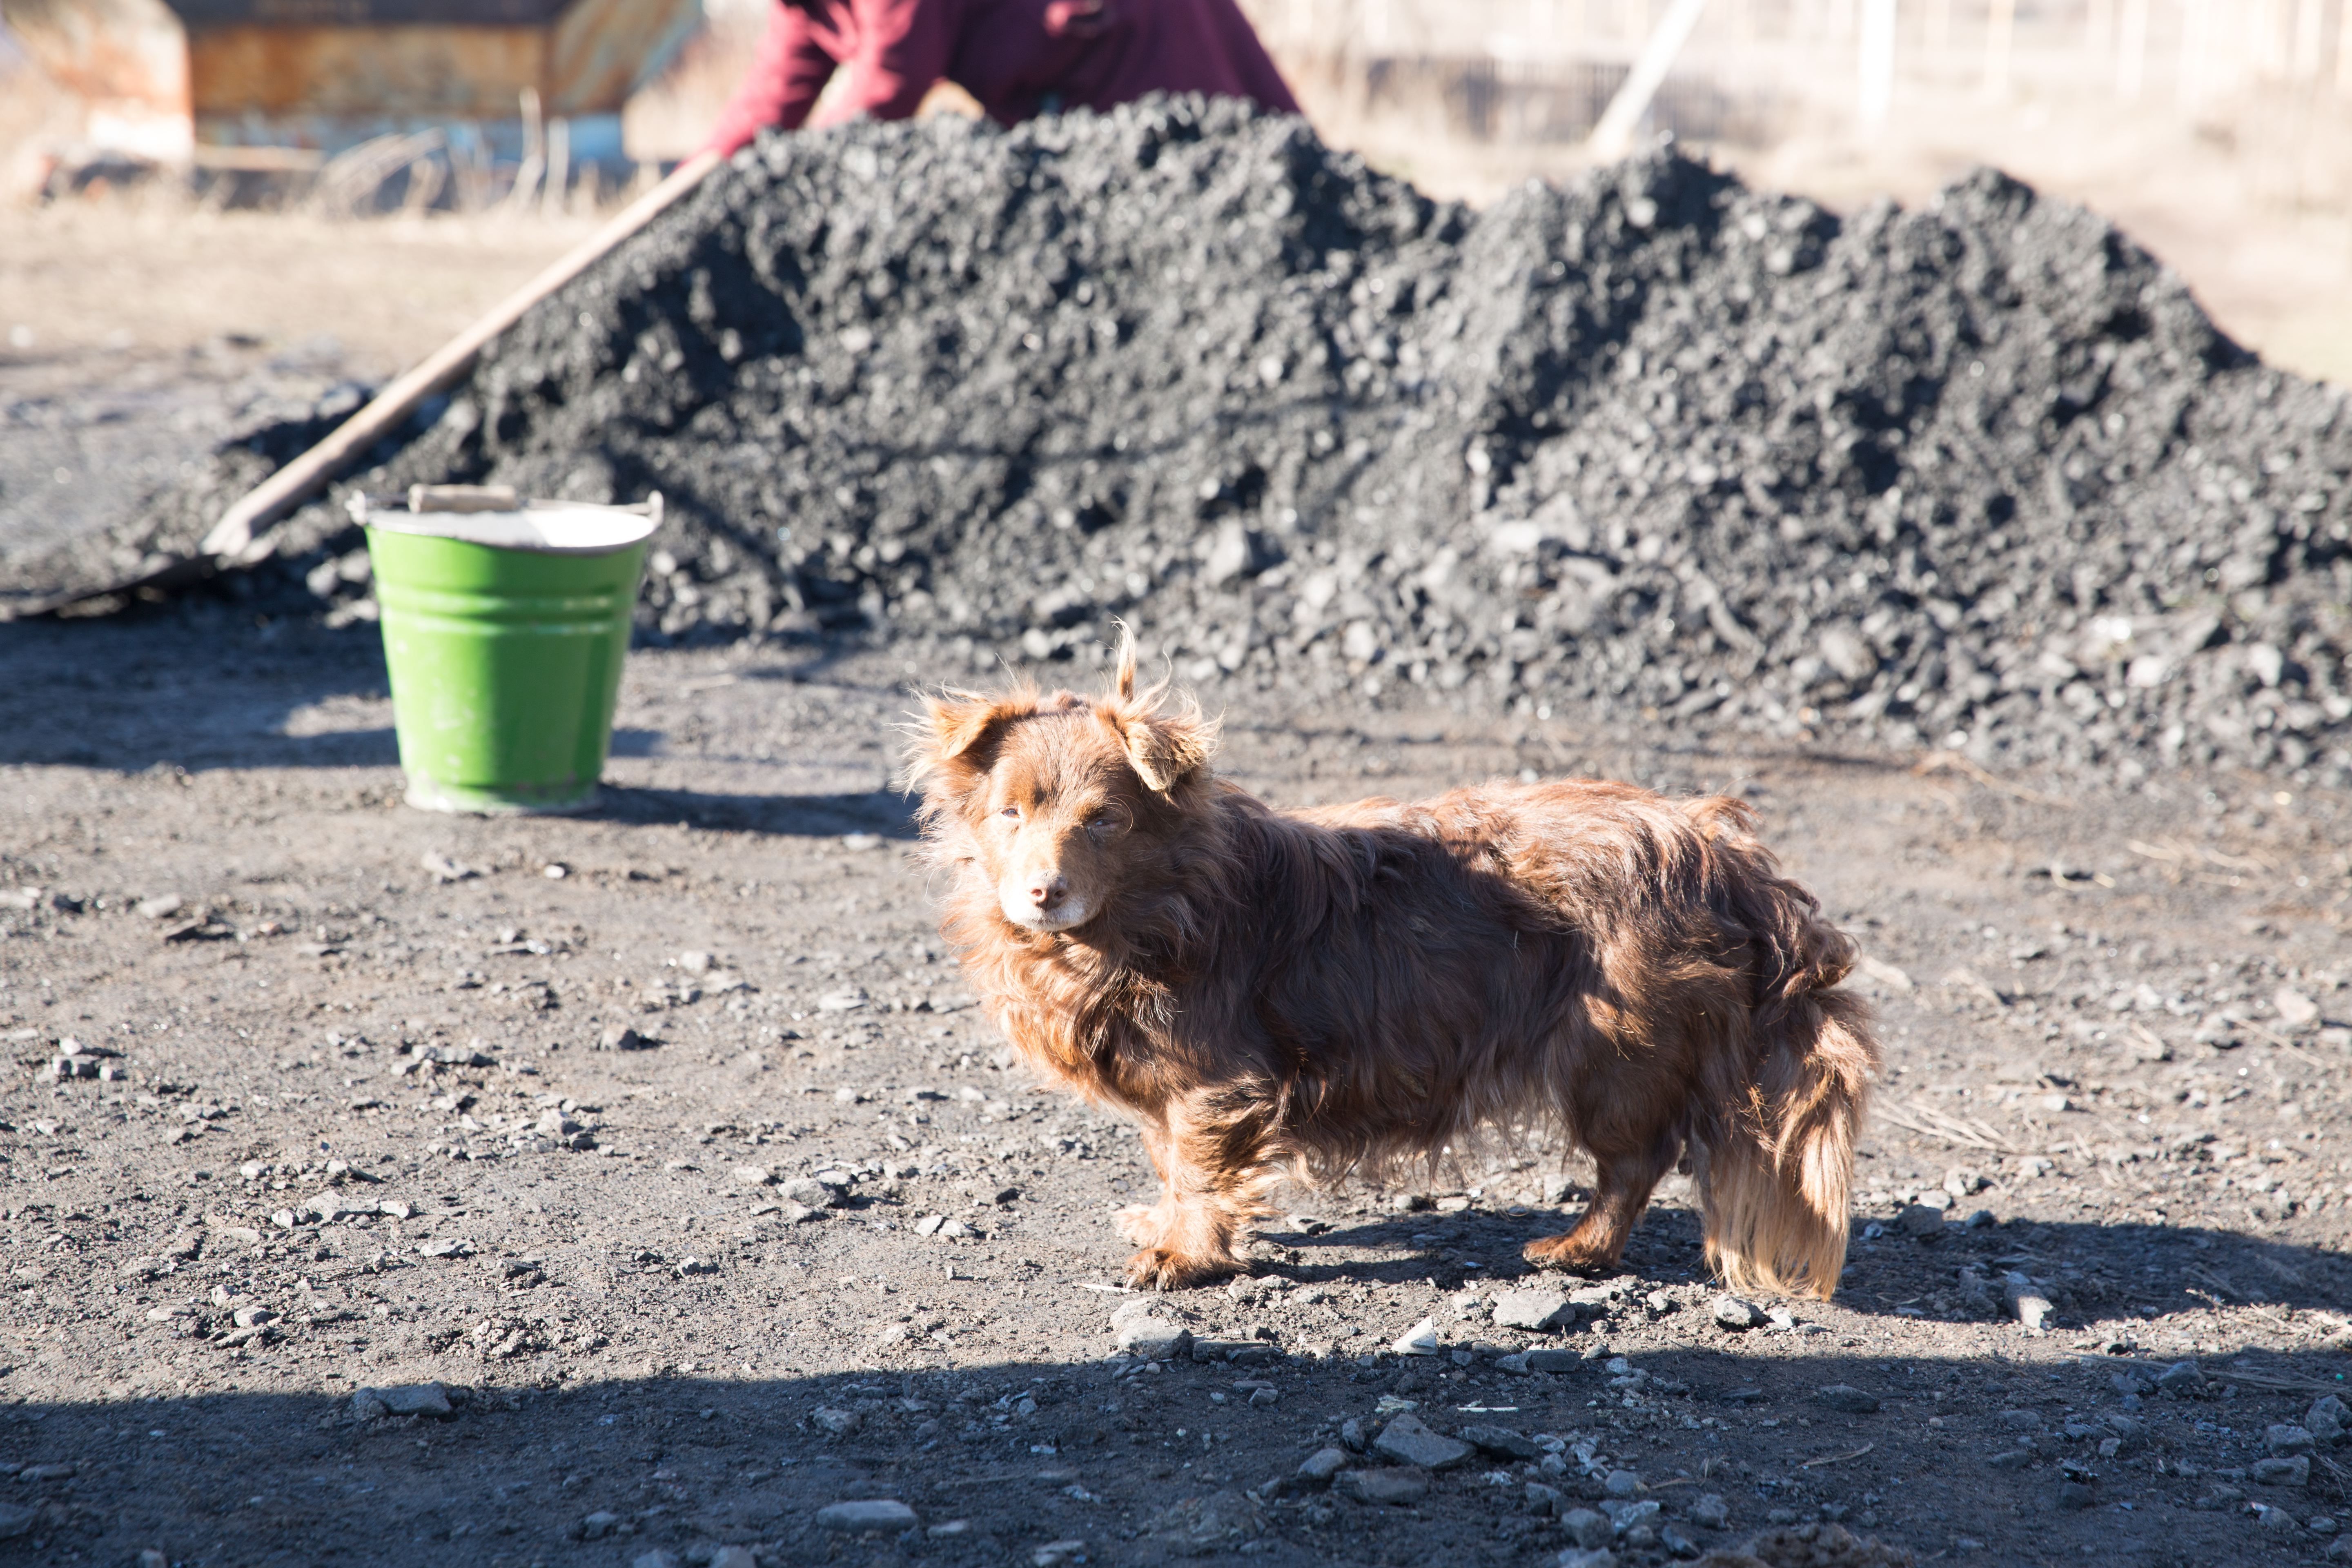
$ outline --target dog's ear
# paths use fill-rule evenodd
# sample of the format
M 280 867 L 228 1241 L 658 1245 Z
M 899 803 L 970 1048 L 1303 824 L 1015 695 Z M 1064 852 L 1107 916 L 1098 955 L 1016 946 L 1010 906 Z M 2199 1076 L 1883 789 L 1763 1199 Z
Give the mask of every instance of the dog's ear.
M 1131 628 L 1123 620 L 1116 623 L 1118 626 L 1120 638 L 1117 655 L 1114 688 L 1115 700 L 1122 704 L 1134 700 L 1138 668 L 1135 641 Z
M 1217 723 L 1202 715 L 1196 701 L 1187 695 L 1175 713 L 1160 711 L 1170 685 L 1165 679 L 1139 693 L 1137 652 L 1132 628 L 1122 621 L 1118 623 L 1120 637 L 1110 692 L 1097 711 L 1119 734 L 1129 763 L 1147 787 L 1163 795 L 1210 762 L 1216 749 Z
M 954 691 L 925 698 L 925 725 L 918 726 L 911 749 L 911 773 L 915 780 L 952 768 L 967 772 L 984 771 L 1006 726 L 1037 710 L 1033 694 L 991 699 Z
M 1140 780 L 1152 791 L 1165 795 L 1187 777 L 1207 765 L 1215 751 L 1215 726 L 1193 709 L 1173 716 L 1132 714 L 1119 721 L 1127 758 Z

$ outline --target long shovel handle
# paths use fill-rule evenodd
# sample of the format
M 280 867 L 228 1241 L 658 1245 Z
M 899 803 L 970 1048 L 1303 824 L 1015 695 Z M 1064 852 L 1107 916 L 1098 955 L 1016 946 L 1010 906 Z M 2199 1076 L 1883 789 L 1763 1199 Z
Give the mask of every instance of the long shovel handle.
M 656 186 L 613 217 L 604 226 L 418 364 L 403 374 L 338 428 L 231 506 L 202 542 L 200 552 L 226 563 L 250 563 L 267 552 L 255 548 L 265 537 L 260 531 L 333 479 L 351 458 L 403 422 L 421 401 L 458 381 L 488 343 L 515 324 L 534 305 L 557 291 L 690 191 L 720 162 L 720 153 L 706 151 L 681 163 Z

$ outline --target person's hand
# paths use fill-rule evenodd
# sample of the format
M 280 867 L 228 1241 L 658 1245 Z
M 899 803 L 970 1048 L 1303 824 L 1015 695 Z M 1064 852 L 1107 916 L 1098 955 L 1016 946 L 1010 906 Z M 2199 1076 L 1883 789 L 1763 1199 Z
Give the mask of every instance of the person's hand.
M 1101 37 L 1115 26 L 1116 18 L 1110 0 L 1050 0 L 1044 12 L 1044 27 L 1048 36 L 1059 38 L 1089 39 Z

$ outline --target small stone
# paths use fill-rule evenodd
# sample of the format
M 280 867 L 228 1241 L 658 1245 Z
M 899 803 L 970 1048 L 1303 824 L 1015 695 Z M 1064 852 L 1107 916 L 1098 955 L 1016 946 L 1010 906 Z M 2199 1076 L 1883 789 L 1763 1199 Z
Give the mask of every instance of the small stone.
M 2311 997 L 2291 987 L 2282 987 L 2274 994 L 2273 1002 L 2281 1021 L 2291 1028 L 2303 1026 L 2317 1021 L 2321 1014 L 2321 1008 Z
M 1405 1506 L 1420 1501 L 1429 1492 L 1430 1483 L 1427 1472 L 1409 1467 L 1353 1470 L 1344 1473 L 1340 1485 L 1360 1501 L 1374 1505 Z
M 2302 1488 L 2308 1483 L 2311 1465 L 2308 1456 L 2299 1454 L 2291 1458 L 2271 1457 L 2257 1460 L 2248 1467 L 2248 1474 L 2256 1483 L 2272 1487 Z
M 1605 1548 L 1587 1549 L 1572 1547 L 1563 1550 L 1554 1561 L 1554 1568 L 1617 1568 L 1618 1560 L 1614 1552 Z
M 1086 1557 L 1087 1542 L 1075 1538 L 1049 1542 L 1035 1548 L 1029 1558 L 1033 1568 L 1057 1568 Z
M 1419 1417 L 1409 1413 L 1397 1415 L 1388 1423 L 1372 1444 L 1373 1450 L 1403 1465 L 1441 1471 L 1465 1463 L 1475 1451 L 1470 1444 L 1442 1436 L 1429 1428 Z
M 1347 1466 L 1349 1456 L 1344 1449 L 1338 1447 L 1324 1447 L 1312 1454 L 1300 1466 L 1296 1473 L 1299 1480 L 1314 1485 L 1327 1485 Z
M 1528 1351 L 1524 1358 L 1527 1370 L 1531 1373 L 1561 1373 L 1572 1371 L 1581 1364 L 1581 1357 L 1577 1352 L 1555 1348 L 1539 1348 Z
M 1877 1397 L 1852 1385 L 1833 1384 L 1818 1388 L 1813 1396 L 1816 1403 L 1833 1410 L 1855 1414 L 1875 1414 L 1882 1406 Z
M 1669 1523 L 1660 1527 L 1657 1531 L 1658 1542 L 1676 1558 L 1692 1559 L 1699 1557 L 1702 1550 L 1698 1543 L 1677 1525 Z
M 1729 1512 L 1726 1500 L 1720 1494 L 1706 1493 L 1698 1497 L 1692 1504 L 1688 1511 L 1688 1516 L 1692 1522 L 1711 1530 L 1722 1530 L 1727 1527 Z
M 2199 1364 L 2193 1361 L 2181 1361 L 2168 1368 L 2156 1378 L 2156 1386 L 2161 1392 L 2179 1396 L 2184 1396 L 2202 1393 L 2206 1381 Z
M 1619 1468 L 1609 1472 L 1603 1482 L 1603 1489 L 1612 1499 L 1627 1500 L 1635 1497 L 1643 1488 L 1643 1480 L 1639 1473 Z
M 1189 1358 L 1193 1346 L 1193 1337 L 1190 1330 L 1150 1312 L 1131 1316 L 1117 1325 L 1116 1341 L 1118 1349 L 1145 1361 L 1170 1361 Z
M 1968 1197 L 1990 1185 L 1989 1180 L 1974 1169 L 1956 1168 L 1946 1173 L 1941 1183 L 1943 1190 L 1956 1200 Z
M 2052 1303 L 2027 1277 L 2012 1272 L 2004 1277 L 2003 1305 L 2028 1333 L 2038 1334 L 2044 1331 L 2047 1321 L 2053 1310 Z
M 1342 1423 L 1339 1436 L 1342 1446 L 1351 1452 L 1360 1454 L 1367 1451 L 1368 1444 L 1361 1420 L 1350 1418 Z
M 375 1391 L 362 1388 L 352 1395 L 346 1409 L 354 1420 L 367 1421 L 383 1418 L 390 1414 L 388 1407 Z
M 1743 1331 L 1763 1326 L 1768 1321 L 1765 1312 L 1751 1302 L 1732 1295 L 1723 1295 L 1717 1298 L 1712 1308 L 1713 1321 L 1721 1327 L 1737 1331 Z
M 680 953 L 676 961 L 677 966 L 690 974 L 700 975 L 709 972 L 713 964 L 713 955 L 706 951 L 689 950 Z
M 1574 1324 L 1578 1312 L 1563 1292 L 1543 1289 L 1523 1289 L 1505 1292 L 1495 1300 L 1492 1321 L 1497 1326 L 1532 1331 L 1550 1331 Z
M 632 1559 L 631 1568 L 682 1568 L 681 1559 L 675 1553 L 660 1548 L 640 1553 Z
M 164 895 L 142 900 L 137 905 L 137 910 L 142 917 L 152 920 L 160 920 L 178 913 L 184 906 L 183 899 L 176 895 Z
M 1562 1517 L 1561 1523 L 1566 1533 L 1576 1547 L 1588 1550 L 1607 1545 L 1613 1539 L 1614 1526 L 1607 1517 L 1592 1510 L 1579 1508 Z
M 820 1428 L 836 1436 L 845 1436 L 856 1431 L 862 1419 L 857 1412 L 843 1409 L 821 1407 L 813 1412 L 812 1418 Z
M 42 1511 L 35 1507 L 0 1504 L 0 1539 L 16 1539 L 28 1534 L 38 1521 Z
M 2095 1503 L 2095 1494 L 2089 1485 L 2079 1481 L 2068 1480 L 2060 1485 L 2054 1496 L 2055 1506 L 2062 1511 L 2080 1511 L 2091 1508 Z
M 1433 1319 L 1424 1318 L 1392 1342 L 1391 1349 L 1395 1353 L 1402 1355 L 1433 1355 L 1438 1352 L 1439 1345 L 1438 1332 Z
M 582 1540 L 598 1540 L 605 1538 L 622 1522 L 619 1515 L 610 1511 L 599 1510 L 584 1516 L 579 1522 L 579 1534 Z
M 1525 1497 L 1530 1511 L 1539 1517 L 1550 1517 L 1556 1515 L 1565 1500 L 1564 1494 L 1556 1488 L 1544 1483 L 1531 1481 L 1525 1485 Z
M 918 1523 L 917 1515 L 908 1504 L 896 1500 L 873 1500 L 835 1502 L 818 1510 L 814 1520 L 820 1528 L 846 1531 L 898 1531 L 912 1528 Z
M 1906 1206 L 1897 1216 L 1895 1223 L 1897 1227 L 1906 1234 L 1918 1238 L 1942 1235 L 1947 1224 L 1944 1209 L 1924 1204 L 1914 1204 Z
M 803 1178 L 785 1184 L 782 1189 L 782 1195 L 789 1201 L 812 1208 L 826 1208 L 846 1206 L 848 1200 L 846 1193 L 840 1187 L 810 1178 Z
M 394 1415 L 414 1415 L 445 1417 L 454 1415 L 453 1407 L 445 1389 L 438 1383 L 389 1387 L 363 1391 L 383 1404 L 387 1413 Z
M 1496 1458 L 1521 1460 L 1534 1460 L 1541 1451 L 1538 1444 L 1519 1432 L 1495 1426 L 1472 1426 L 1457 1428 L 1457 1438 L 1471 1444 L 1481 1453 Z
M 598 1049 L 612 1051 L 636 1051 L 653 1048 L 660 1044 L 660 1040 L 642 1035 L 634 1028 L 622 1026 L 615 1026 L 604 1029 L 600 1037 Z
M 2342 1440 L 2348 1426 L 2346 1403 L 2338 1396 L 2331 1394 L 2322 1396 L 2313 1404 L 2304 1419 L 2304 1425 L 2312 1434 L 2316 1443 L 2333 1446 Z
M 2315 1434 L 2305 1426 L 2288 1424 L 2278 1424 L 2266 1426 L 2264 1436 L 2266 1451 L 2272 1456 L 2289 1457 L 2309 1453 L 2315 1446 Z
M 163 1552 L 158 1549 L 149 1548 L 141 1551 L 137 1559 L 137 1568 L 169 1568 L 169 1559 Z
M 732 1173 L 733 1180 L 739 1186 L 758 1187 L 772 1184 L 775 1180 L 774 1174 L 768 1167 L 753 1164 L 745 1164 L 734 1167 Z
M 1427 1195 L 1417 1194 L 1400 1194 L 1392 1196 L 1388 1205 L 1391 1212 L 1402 1214 L 1423 1211 L 1431 1208 L 1431 1200 Z

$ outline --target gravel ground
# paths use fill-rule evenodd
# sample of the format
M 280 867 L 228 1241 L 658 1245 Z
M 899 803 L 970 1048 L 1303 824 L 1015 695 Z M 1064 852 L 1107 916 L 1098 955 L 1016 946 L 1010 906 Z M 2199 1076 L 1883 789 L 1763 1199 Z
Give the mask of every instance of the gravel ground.
M 1834 1303 L 1724 1303 L 1702 1279 L 1688 1195 L 1670 1183 L 1612 1280 L 1525 1278 L 1517 1249 L 1575 1204 L 1576 1167 L 1540 1149 L 1434 1173 L 1418 1191 L 1297 1192 L 1234 1286 L 1145 1300 L 1118 1293 L 1112 1212 L 1151 1183 L 1124 1128 L 1032 1084 L 978 1016 L 932 930 L 890 761 L 912 660 L 772 640 L 639 652 L 629 668 L 607 806 L 580 820 L 452 820 L 402 808 L 375 634 L 190 601 L 102 621 L 0 626 L 0 1026 L 14 1064 L 0 1094 L 0 1234 L 12 1279 L 0 1353 L 0 1546 L 40 1563 L 543 1564 L 1266 1561 L 1547 1564 L 1607 1541 L 1621 1564 L 1755 1542 L 1749 1563 L 2300 1563 L 2352 1552 L 2334 1391 L 2348 1367 L 2352 877 L 2345 797 L 2248 773 L 2183 768 L 2126 792 L 2093 778 L 2055 795 L 1767 739 L 1617 741 L 1570 722 L 1224 689 L 1230 773 L 1283 804 L 1422 791 L 1497 774 L 1588 772 L 1748 795 L 1792 867 L 1864 942 L 1891 1065 L 1862 1160 L 1853 1268 Z

